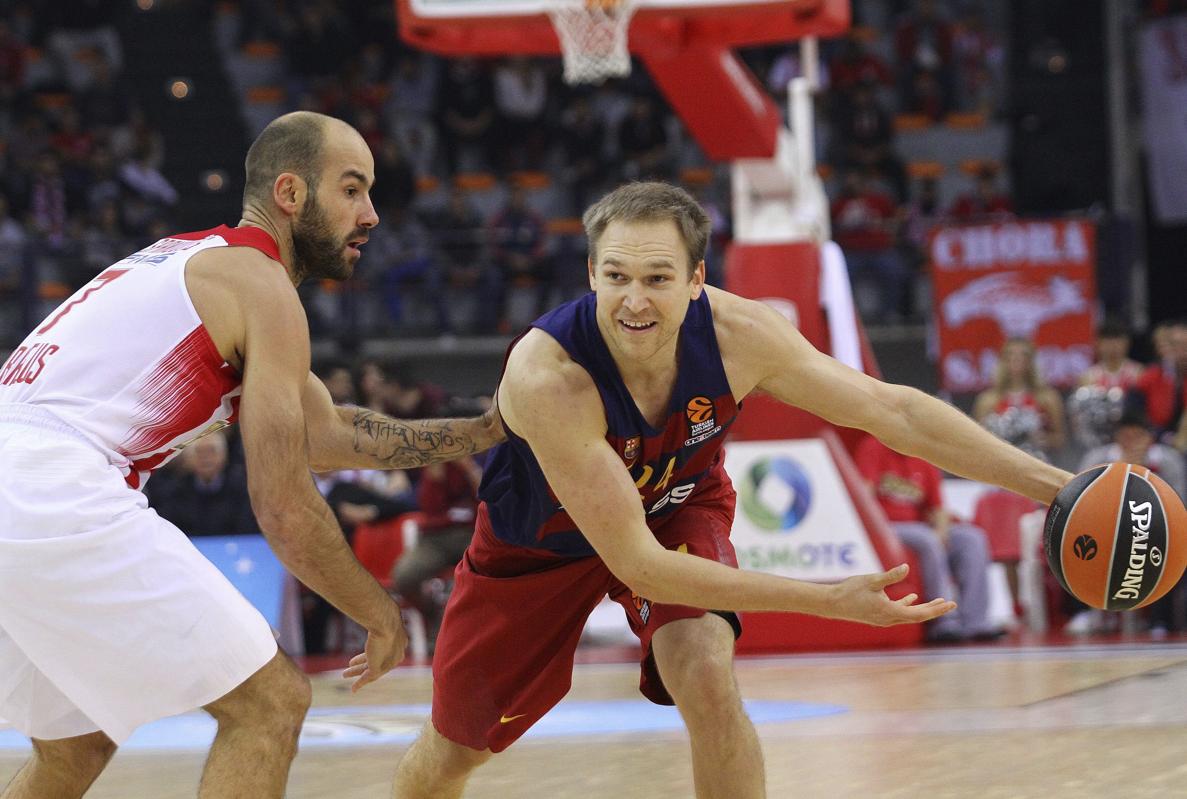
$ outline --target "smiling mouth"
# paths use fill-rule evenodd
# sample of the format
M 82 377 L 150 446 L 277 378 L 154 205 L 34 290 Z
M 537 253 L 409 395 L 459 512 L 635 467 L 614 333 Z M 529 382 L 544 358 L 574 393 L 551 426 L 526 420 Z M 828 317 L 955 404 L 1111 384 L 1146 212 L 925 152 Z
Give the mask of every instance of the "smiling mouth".
M 654 322 L 648 322 L 630 321 L 619 319 L 618 324 L 625 329 L 632 332 L 640 332 L 648 330 L 654 327 L 658 323 Z

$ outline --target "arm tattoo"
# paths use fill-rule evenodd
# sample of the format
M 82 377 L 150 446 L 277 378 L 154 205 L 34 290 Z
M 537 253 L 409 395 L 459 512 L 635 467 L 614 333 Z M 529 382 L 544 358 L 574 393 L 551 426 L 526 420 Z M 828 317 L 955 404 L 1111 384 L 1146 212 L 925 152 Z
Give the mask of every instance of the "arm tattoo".
M 402 420 L 364 409 L 356 409 L 353 420 L 353 448 L 356 453 L 374 458 L 378 468 L 414 468 L 437 462 L 450 460 L 487 449 L 498 439 L 491 439 L 488 420 L 484 417 L 465 419 L 442 419 Z

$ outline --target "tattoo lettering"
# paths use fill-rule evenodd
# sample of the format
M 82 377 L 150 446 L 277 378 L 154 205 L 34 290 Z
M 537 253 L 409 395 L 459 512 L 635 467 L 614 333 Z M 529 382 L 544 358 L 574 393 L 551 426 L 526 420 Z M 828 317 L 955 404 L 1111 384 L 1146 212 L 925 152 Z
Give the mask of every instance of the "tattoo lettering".
M 480 440 L 480 419 L 445 419 L 401 420 L 370 411 L 358 409 L 353 420 L 354 433 L 353 446 L 355 452 L 373 457 L 385 468 L 414 468 L 437 462 L 450 460 L 484 450 L 491 445 Z

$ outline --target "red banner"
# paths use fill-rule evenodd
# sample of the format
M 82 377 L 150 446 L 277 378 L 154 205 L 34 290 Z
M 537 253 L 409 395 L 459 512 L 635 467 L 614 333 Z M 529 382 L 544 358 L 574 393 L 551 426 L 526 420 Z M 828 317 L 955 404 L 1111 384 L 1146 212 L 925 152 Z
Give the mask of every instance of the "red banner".
M 1070 386 L 1093 361 L 1093 325 L 1095 305 L 1096 232 L 1094 223 L 1076 218 L 1047 221 L 1018 221 L 993 224 L 937 227 L 929 237 L 929 256 L 939 342 L 941 383 L 946 390 L 959 393 L 979 391 L 991 383 L 1001 346 L 1007 338 L 1026 338 L 1036 344 L 1040 372 L 1046 381 L 1057 386 Z

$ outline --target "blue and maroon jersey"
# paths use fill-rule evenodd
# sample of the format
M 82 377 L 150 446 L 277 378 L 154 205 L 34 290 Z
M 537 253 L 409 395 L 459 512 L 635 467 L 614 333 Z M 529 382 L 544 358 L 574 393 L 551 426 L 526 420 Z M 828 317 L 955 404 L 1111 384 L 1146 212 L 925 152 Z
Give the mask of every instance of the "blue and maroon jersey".
M 590 294 L 552 310 L 532 324 L 550 335 L 590 374 L 600 393 L 608 424 L 607 441 L 620 456 L 637 486 L 650 529 L 656 529 L 685 503 L 715 481 L 722 456 L 722 444 L 738 410 L 727 379 L 718 347 L 707 293 L 691 303 L 679 334 L 678 371 L 667 418 L 662 426 L 654 429 L 643 417 L 620 375 L 595 320 L 596 295 Z M 494 536 L 508 544 L 544 550 L 563 557 L 585 557 L 596 553 L 555 497 L 526 441 L 507 429 L 507 441 L 492 450 L 479 491 L 483 506 L 479 516 L 487 516 Z

